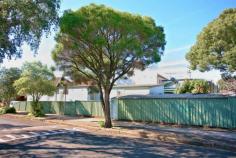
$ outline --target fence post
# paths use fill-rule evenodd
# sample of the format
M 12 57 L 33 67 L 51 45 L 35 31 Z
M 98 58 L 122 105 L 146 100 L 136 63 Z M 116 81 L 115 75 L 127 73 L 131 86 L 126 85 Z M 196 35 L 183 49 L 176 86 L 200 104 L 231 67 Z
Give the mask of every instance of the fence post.
M 93 102 L 90 102 L 90 113 L 92 117 L 93 115 Z
M 112 100 L 111 98 L 111 102 L 110 111 L 112 120 L 118 120 L 118 98 L 113 98 Z
M 25 103 L 25 111 L 26 113 L 27 105 L 27 100 Z
M 228 100 L 228 104 L 230 107 L 230 126 L 228 125 L 226 125 L 230 128 L 234 128 L 234 120 L 233 113 L 234 109 L 233 111 L 234 107 L 233 109 L 233 103 L 232 105 L 233 98 L 232 98 L 228 96 L 227 99 Z M 232 99 L 232 100 L 231 101 L 231 99 Z
M 76 101 L 74 101 L 74 111 L 75 117 L 77 115 L 76 108 Z
M 190 105 L 190 100 L 191 99 L 187 98 L 187 102 L 188 106 L 187 104 L 188 116 L 188 124 L 191 124 L 192 121 L 191 112 L 190 108 L 191 110 Z

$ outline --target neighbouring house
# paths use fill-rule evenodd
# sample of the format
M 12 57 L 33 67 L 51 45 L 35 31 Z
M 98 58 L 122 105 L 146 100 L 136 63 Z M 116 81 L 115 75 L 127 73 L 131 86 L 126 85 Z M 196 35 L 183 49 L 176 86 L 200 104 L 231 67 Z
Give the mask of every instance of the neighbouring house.
M 85 83 L 77 84 L 74 82 L 69 80 L 64 77 L 59 77 L 55 79 L 55 84 L 57 88 L 57 90 L 54 94 L 53 96 L 46 96 L 46 95 L 41 97 L 40 101 L 67 101 L 84 100 L 88 100 L 89 88 L 89 87 L 93 86 L 91 84 L 91 82 Z M 32 101 L 32 97 L 28 95 L 27 100 L 28 101 Z
M 164 82 L 168 80 L 167 78 L 163 76 L 158 73 L 157 74 L 157 83 L 158 85 L 163 84 L 164 84 Z
M 88 84 L 80 84 L 76 85 L 68 85 L 66 89 L 62 86 L 59 86 L 57 92 L 52 96 L 45 96 L 41 97 L 40 101 L 71 101 L 82 100 L 80 101 L 96 100 L 96 101 L 100 100 L 100 95 L 98 91 L 95 86 Z M 153 95 L 164 94 L 164 86 L 162 85 L 152 84 L 154 85 L 149 84 L 145 85 L 118 85 L 114 86 L 111 92 L 110 97 L 110 98 L 123 96 L 128 95 Z M 29 102 L 33 99 L 31 97 L 27 97 Z
M 186 79 L 176 79 L 172 78 L 169 80 L 164 80 L 164 93 L 167 94 L 174 94 L 179 84 L 183 83 Z M 218 93 L 219 91 L 218 87 L 211 81 L 208 81 L 208 82 L 210 86 L 210 93 Z M 196 80 L 194 79 L 188 79 L 191 80 Z
M 124 96 L 129 95 L 153 95 L 164 94 L 164 87 L 163 85 L 153 84 L 147 84 L 143 85 L 120 85 L 114 86 L 114 87 L 111 92 L 111 98 L 116 97 Z
M 57 90 L 53 96 L 42 96 L 40 100 L 43 101 L 70 101 L 81 100 L 85 101 L 92 100 L 100 100 L 100 95 L 98 90 L 95 85 L 91 82 L 83 83 L 76 83 L 64 77 L 60 77 L 55 79 L 55 85 L 57 86 Z M 112 90 L 110 96 L 110 98 L 123 96 L 130 95 L 155 95 L 164 94 L 164 84 L 168 79 L 163 76 L 159 74 L 156 74 L 156 83 L 154 84 L 123 84 L 115 85 Z M 32 100 L 32 97 L 28 96 L 27 98 L 28 102 Z
M 179 82 L 182 82 L 182 80 L 176 80 L 173 78 L 171 78 L 169 79 L 157 73 L 157 84 L 161 84 L 164 85 L 164 93 L 167 94 L 171 94 L 175 93 L 175 91 Z
M 95 85 L 91 82 L 83 83 L 76 83 L 67 79 L 63 77 L 59 78 L 56 78 L 55 81 L 56 87 L 57 85 L 57 90 L 53 96 L 44 96 L 39 100 L 44 101 L 72 101 L 79 100 L 84 101 L 93 100 L 97 101 L 100 100 L 100 95 L 98 90 Z M 153 95 L 153 96 L 161 94 L 171 94 L 175 93 L 175 91 L 179 83 L 183 82 L 186 79 L 177 79 L 171 78 L 169 79 L 157 73 L 156 76 L 156 84 L 123 84 L 115 85 L 112 90 L 110 96 L 110 98 L 119 97 L 129 95 Z M 218 91 L 217 87 L 210 81 L 208 81 L 212 83 L 211 92 L 212 93 L 217 93 Z M 30 101 L 33 99 L 29 96 L 27 96 L 27 100 Z

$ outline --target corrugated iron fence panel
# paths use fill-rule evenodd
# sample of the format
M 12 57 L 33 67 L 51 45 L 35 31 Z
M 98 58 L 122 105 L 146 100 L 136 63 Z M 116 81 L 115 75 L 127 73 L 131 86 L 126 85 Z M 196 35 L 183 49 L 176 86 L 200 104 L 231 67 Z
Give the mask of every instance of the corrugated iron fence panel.
M 72 116 L 78 115 L 95 116 L 102 117 L 104 116 L 102 107 L 101 102 L 95 101 L 78 101 L 72 102 L 74 101 L 68 102 L 56 102 L 44 101 L 40 101 L 40 104 L 42 108 L 44 113 L 49 114 L 67 115 Z M 12 102 L 11 104 L 15 107 L 17 111 L 25 111 L 30 112 L 31 110 L 31 102 L 26 102 L 20 101 L 22 102 Z
M 66 115 L 75 116 L 76 114 L 76 106 L 75 102 L 64 102 L 64 104 L 62 104 L 62 109 L 61 110 L 64 115 Z
M 236 128 L 236 97 L 223 97 L 221 98 L 150 98 L 140 98 L 136 99 L 128 98 L 118 100 L 118 119 L 121 120 L 144 121 L 161 122 L 178 124 L 206 126 L 228 128 Z
M 230 116 L 232 121 L 233 127 L 236 127 L 236 97 L 232 98 L 234 97 L 230 98 L 229 97 L 229 102 L 231 109 L 231 116 Z
M 16 110 L 17 111 L 26 111 L 27 109 L 27 102 L 25 101 L 14 101 L 16 102 L 11 102 L 11 104 Z
M 75 103 L 76 109 L 75 107 L 76 111 L 75 109 L 77 115 L 82 115 L 93 116 L 97 116 L 101 117 L 105 115 L 103 115 L 103 111 L 102 107 L 101 102 L 95 101 L 76 101 Z

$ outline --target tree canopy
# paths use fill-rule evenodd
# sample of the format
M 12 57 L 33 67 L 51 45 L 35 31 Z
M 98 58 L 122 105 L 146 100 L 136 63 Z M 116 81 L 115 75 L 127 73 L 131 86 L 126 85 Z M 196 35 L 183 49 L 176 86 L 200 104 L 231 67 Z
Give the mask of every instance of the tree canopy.
M 43 95 L 53 95 L 55 90 L 55 87 L 53 81 L 54 77 L 53 72 L 40 62 L 35 62 L 29 63 L 31 62 L 25 62 L 22 68 L 22 73 L 20 78 L 19 79 L 15 81 L 14 85 L 19 95 L 31 95 L 33 99 L 33 101 L 39 101 L 40 97 Z
M 1 101 L 2 101 L 9 106 L 10 101 L 15 98 L 16 98 L 17 94 L 15 87 L 13 87 L 14 82 L 18 79 L 19 79 L 21 74 L 21 70 L 17 68 L 13 68 L 5 69 L 7 68 L 2 68 L 0 71 L 0 97 Z
M 32 50 L 36 50 L 39 45 L 41 36 L 45 33 L 48 34 L 50 30 L 52 25 L 58 25 L 58 12 L 60 4 L 60 0 L 0 0 L 0 25 L 1 23 L 0 30 L 0 63 L 6 57 L 10 58 L 14 57 L 16 58 L 21 56 L 22 52 L 21 48 L 22 44 L 26 43 L 30 46 Z
M 19 79 L 15 81 L 14 86 L 16 90 L 19 95 L 28 95 L 32 96 L 33 101 L 31 105 L 32 107 L 32 111 L 31 111 L 34 116 L 40 116 L 42 115 L 42 111 L 41 107 L 39 103 L 40 98 L 44 95 L 53 95 L 56 90 L 56 87 L 53 81 L 54 77 L 54 75 L 52 71 L 45 65 L 44 65 L 40 62 L 26 62 L 22 67 L 22 73 Z
M 102 5 L 91 4 L 76 11 L 66 11 L 62 17 L 60 23 L 60 32 L 56 37 L 57 44 L 52 54 L 53 58 L 59 66 L 69 74 L 72 74 L 73 78 L 78 75 L 80 79 L 94 81 L 98 87 L 101 95 L 101 99 L 106 120 L 105 127 L 111 127 L 109 105 L 109 98 L 110 92 L 113 86 L 118 79 L 125 75 L 132 75 L 134 69 L 144 69 L 149 65 L 153 63 L 159 62 L 163 53 L 165 44 L 165 36 L 163 27 L 157 26 L 155 22 L 152 18 L 128 13 L 115 10 Z
M 217 18 L 207 25 L 197 37 L 197 41 L 193 47 L 190 50 L 186 56 L 187 59 L 190 63 L 192 69 L 197 69 L 201 71 L 207 71 L 212 69 L 216 69 L 221 71 L 225 73 L 229 73 L 236 72 L 236 8 L 232 9 L 227 9 Z

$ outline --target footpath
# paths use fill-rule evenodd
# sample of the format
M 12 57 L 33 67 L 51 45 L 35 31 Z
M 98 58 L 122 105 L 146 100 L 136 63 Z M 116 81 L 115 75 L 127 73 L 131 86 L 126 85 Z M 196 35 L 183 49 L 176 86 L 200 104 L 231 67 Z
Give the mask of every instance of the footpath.
M 32 120 L 44 123 L 45 125 L 48 124 L 62 125 L 67 126 L 86 129 L 91 132 L 95 132 L 101 134 L 115 136 L 121 136 L 139 138 L 144 138 L 159 141 L 178 143 L 208 147 L 226 150 L 232 151 L 236 151 L 236 130 L 217 129 L 213 128 L 191 127 L 183 127 L 162 125 L 156 124 L 152 124 L 132 122 L 118 121 L 113 121 L 113 128 L 109 129 L 101 128 L 99 125 L 99 121 L 104 120 L 101 118 L 93 118 L 75 117 L 52 115 L 48 115 L 42 118 L 33 118 L 26 115 L 20 114 L 6 114 L 4 115 L 0 115 L 0 118 L 11 119 L 15 119 L 24 121 L 28 121 Z

